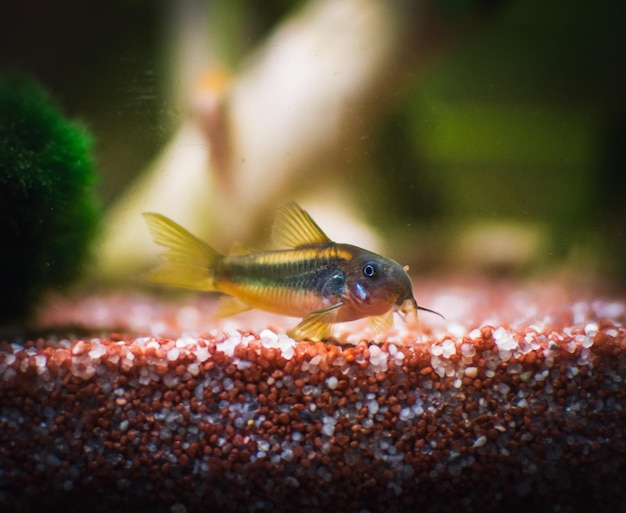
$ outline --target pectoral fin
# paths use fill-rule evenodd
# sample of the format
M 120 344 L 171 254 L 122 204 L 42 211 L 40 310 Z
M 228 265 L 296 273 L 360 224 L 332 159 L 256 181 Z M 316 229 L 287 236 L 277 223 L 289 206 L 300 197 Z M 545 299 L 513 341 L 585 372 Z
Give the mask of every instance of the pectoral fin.
M 389 310 L 388 312 L 382 315 L 376 316 L 372 316 L 368 318 L 368 324 L 370 329 L 375 333 L 382 333 L 388 330 L 392 327 L 393 323 L 393 310 Z
M 332 326 L 335 322 L 340 308 L 345 304 L 343 303 L 338 303 L 327 308 L 310 313 L 297 325 L 287 333 L 290 337 L 296 340 L 301 340 L 306 339 L 315 342 L 324 340 L 330 338 L 332 334 Z

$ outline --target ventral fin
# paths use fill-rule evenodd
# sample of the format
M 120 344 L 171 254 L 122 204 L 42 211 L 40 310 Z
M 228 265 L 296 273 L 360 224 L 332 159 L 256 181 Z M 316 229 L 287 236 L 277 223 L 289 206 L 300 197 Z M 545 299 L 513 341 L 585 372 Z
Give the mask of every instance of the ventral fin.
M 239 299 L 233 296 L 224 296 L 220 298 L 215 316 L 217 318 L 223 318 L 231 316 L 251 309 L 250 306 Z
M 313 220 L 307 212 L 294 202 L 290 202 L 282 206 L 278 211 L 272 230 L 272 236 L 275 243 L 279 246 L 289 248 L 295 248 L 312 245 L 327 244 L 332 242 L 331 240 Z
M 330 307 L 310 313 L 297 325 L 286 334 L 296 340 L 301 340 L 306 339 L 313 342 L 325 340 L 331 337 L 332 333 L 332 327 L 335 322 L 339 309 L 345 304 L 341 302 Z

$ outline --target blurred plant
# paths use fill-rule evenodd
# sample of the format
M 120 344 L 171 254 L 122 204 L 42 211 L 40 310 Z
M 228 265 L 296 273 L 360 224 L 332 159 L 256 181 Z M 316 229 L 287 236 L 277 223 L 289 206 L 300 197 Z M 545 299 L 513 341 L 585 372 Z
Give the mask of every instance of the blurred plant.
M 400 224 L 400 237 L 414 239 L 414 258 L 468 270 L 478 269 L 512 273 L 549 269 L 564 263 L 573 270 L 626 275 L 624 232 L 615 228 L 624 220 L 614 198 L 623 174 L 616 140 L 620 139 L 619 114 L 626 88 L 626 67 L 616 67 L 626 43 L 623 27 L 626 11 L 624 3 L 553 2 L 530 1 L 510 2 L 497 18 L 464 45 L 437 62 L 429 74 L 412 82 L 382 119 L 374 134 L 373 171 L 366 186 L 381 192 L 382 214 L 370 218 L 393 232 L 393 223 Z
M 93 191 L 96 177 L 90 154 L 91 138 L 83 127 L 65 119 L 40 87 L 24 77 L 12 75 L 0 77 L 0 239 L 2 246 L 0 255 L 0 322 L 14 322 L 28 314 L 46 289 L 63 287 L 76 280 L 82 269 L 91 239 L 98 224 L 99 208 Z
M 150 258 L 151 245 L 140 215 L 143 210 L 162 210 L 196 232 L 228 247 L 231 238 L 266 240 L 259 227 L 268 225 L 278 202 L 298 198 L 321 219 L 345 220 L 348 234 L 356 232 L 357 220 L 367 219 L 366 231 L 383 233 L 397 258 L 417 265 L 413 269 L 431 268 L 518 274 L 533 270 L 552 270 L 564 263 L 571 269 L 619 272 L 626 258 L 621 212 L 613 185 L 620 183 L 620 156 L 610 139 L 619 138 L 619 112 L 623 112 L 626 68 L 620 65 L 625 41 L 626 4 L 613 0 L 601 3 L 527 0 L 454 0 L 415 2 L 372 0 L 270 2 L 171 0 L 161 18 L 167 26 L 153 48 L 146 42 L 158 32 L 143 25 L 137 37 L 138 19 L 153 20 L 159 8 L 146 1 L 98 8 L 113 11 L 103 22 L 121 14 L 127 31 L 106 59 L 86 60 L 82 71 L 91 66 L 91 88 L 85 80 L 66 99 L 91 98 L 90 105 L 118 116 L 101 138 L 101 156 L 107 167 L 107 198 L 113 198 L 100 260 L 104 274 L 120 272 L 123 281 Z M 138 168 L 133 160 L 146 146 L 162 150 L 132 186 L 121 188 Z M 221 68 L 229 70 L 225 81 L 197 81 Z M 138 38 L 143 42 L 141 55 L 118 57 L 120 48 L 132 53 Z M 112 143 L 130 126 L 135 138 Z M 155 123 L 160 108 L 165 113 L 160 123 Z M 154 82 L 170 84 L 156 91 Z M 125 178 L 112 178 L 122 168 Z M 116 63 L 123 71 L 110 72 Z
M 212 241 L 227 248 L 233 236 L 247 241 L 264 239 L 261 227 L 268 226 L 278 204 L 287 200 L 301 200 L 319 220 L 323 210 L 343 230 L 333 236 L 368 247 L 376 237 L 358 221 L 355 205 L 362 194 L 362 179 L 353 180 L 352 170 L 360 178 L 367 153 L 364 137 L 409 75 L 445 49 L 451 39 L 465 36 L 452 27 L 477 25 L 484 19 L 473 12 L 481 1 L 441 7 L 437 2 L 406 3 L 401 1 L 359 0 L 332 1 L 312 0 L 282 19 L 265 41 L 252 52 L 227 82 L 210 77 L 192 98 L 193 115 L 185 120 L 158 158 L 110 210 L 99 269 L 105 278 L 124 278 L 148 263 L 153 251 L 140 213 L 147 210 L 162 212 L 198 234 L 210 232 Z M 232 34 L 219 37 L 225 31 L 218 21 L 224 16 L 210 17 L 204 9 L 187 21 L 191 11 L 184 11 L 177 20 L 186 39 L 178 38 L 180 61 L 195 58 L 193 50 L 186 50 L 184 42 L 192 39 L 190 32 L 196 30 L 198 41 L 211 36 L 219 40 L 210 48 L 219 54 L 220 40 L 232 39 Z M 172 77 L 188 81 L 188 72 L 182 71 Z M 207 27 L 196 21 L 205 13 Z M 459 8 L 468 15 L 459 18 Z

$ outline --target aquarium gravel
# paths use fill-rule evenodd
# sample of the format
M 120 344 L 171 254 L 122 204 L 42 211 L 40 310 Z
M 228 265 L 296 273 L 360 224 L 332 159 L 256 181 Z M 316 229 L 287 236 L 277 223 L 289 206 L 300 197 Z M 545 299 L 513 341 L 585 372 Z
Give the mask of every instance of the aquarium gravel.
M 342 511 L 360 513 L 416 511 L 617 511 L 626 509 L 626 303 L 620 299 L 598 299 L 548 286 L 475 285 L 432 287 L 424 291 L 429 306 L 445 314 L 447 321 L 421 315 L 421 332 L 399 320 L 383 340 L 368 341 L 366 328 L 359 323 L 342 326 L 334 343 L 295 342 L 283 333 L 294 319 L 251 313 L 226 321 L 211 321 L 214 297 L 185 296 L 176 303 L 143 296 L 121 295 L 52 301 L 40 318 L 47 326 L 119 327 L 85 336 L 56 335 L 0 344 L 0 503 L 3 511 L 184 512 L 206 511 L 245 512 Z

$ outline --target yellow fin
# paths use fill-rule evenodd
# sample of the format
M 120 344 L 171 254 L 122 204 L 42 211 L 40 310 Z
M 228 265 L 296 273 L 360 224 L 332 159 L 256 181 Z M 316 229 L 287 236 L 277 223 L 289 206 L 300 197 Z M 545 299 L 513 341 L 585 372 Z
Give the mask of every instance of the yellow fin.
M 330 338 L 332 334 L 332 326 L 335 322 L 336 317 L 340 307 L 345 303 L 339 303 L 330 307 L 310 313 L 297 325 L 286 334 L 296 340 L 301 340 L 306 339 L 315 342 L 324 340 Z
M 228 317 L 249 310 L 253 308 L 238 298 L 231 296 L 223 296 L 219 301 L 218 308 L 215 317 L 219 318 L 223 318 Z
M 251 249 L 246 246 L 240 242 L 237 241 L 233 243 L 233 244 L 230 251 L 229 256 L 245 255 L 250 254 L 255 252 Z
M 221 254 L 170 219 L 162 215 L 154 213 L 143 213 L 156 244 L 163 246 L 168 250 L 162 253 L 163 261 L 162 265 L 148 274 L 150 281 L 166 285 L 204 291 L 217 290 L 214 282 L 213 273 L 215 266 L 222 258 Z
M 290 248 L 296 248 L 310 245 L 327 244 L 332 242 L 313 220 L 306 211 L 302 210 L 296 203 L 291 202 L 284 205 L 279 209 L 272 230 L 272 236 L 275 243 L 280 246 Z
M 391 328 L 393 324 L 393 310 L 391 310 L 384 314 L 376 316 L 372 316 L 368 318 L 368 324 L 371 330 L 375 333 L 383 333 Z

